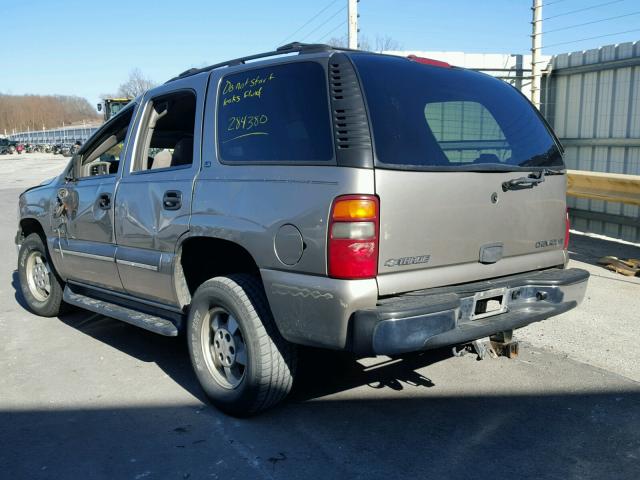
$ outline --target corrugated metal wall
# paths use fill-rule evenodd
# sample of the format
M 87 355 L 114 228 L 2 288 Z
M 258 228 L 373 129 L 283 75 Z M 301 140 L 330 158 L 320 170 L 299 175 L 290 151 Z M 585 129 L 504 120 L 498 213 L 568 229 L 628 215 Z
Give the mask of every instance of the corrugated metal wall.
M 572 169 L 640 175 L 640 42 L 606 46 L 591 50 L 553 56 L 551 75 L 543 78 L 542 101 L 541 110 L 552 126 L 565 147 L 565 161 L 568 169 Z M 594 200 L 568 198 L 568 204 L 571 209 L 573 228 L 640 243 L 640 207 Z

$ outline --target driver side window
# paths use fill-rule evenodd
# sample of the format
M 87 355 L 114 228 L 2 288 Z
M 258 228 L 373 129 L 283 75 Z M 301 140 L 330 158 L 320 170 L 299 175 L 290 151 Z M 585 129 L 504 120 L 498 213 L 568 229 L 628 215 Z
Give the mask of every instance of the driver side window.
M 124 154 L 124 143 L 135 108 L 130 108 L 115 117 L 112 124 L 100 132 L 98 136 L 87 151 L 82 154 L 82 163 L 79 169 L 79 179 L 97 176 L 113 175 L 117 173 Z

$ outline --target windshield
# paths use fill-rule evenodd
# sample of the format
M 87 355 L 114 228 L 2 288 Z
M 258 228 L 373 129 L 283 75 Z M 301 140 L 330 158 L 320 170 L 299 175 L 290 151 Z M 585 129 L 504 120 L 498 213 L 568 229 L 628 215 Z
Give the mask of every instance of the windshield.
M 360 75 L 370 114 L 378 165 L 388 168 L 451 170 L 515 169 L 537 167 L 563 167 L 561 154 L 552 136 L 535 110 L 517 90 L 500 80 L 479 73 L 461 69 L 429 66 L 399 57 L 353 54 L 352 58 Z
M 121 102 L 114 102 L 110 104 L 110 109 L 112 117 L 113 116 L 120 112 L 122 109 L 128 105 L 128 101 L 127 103 Z

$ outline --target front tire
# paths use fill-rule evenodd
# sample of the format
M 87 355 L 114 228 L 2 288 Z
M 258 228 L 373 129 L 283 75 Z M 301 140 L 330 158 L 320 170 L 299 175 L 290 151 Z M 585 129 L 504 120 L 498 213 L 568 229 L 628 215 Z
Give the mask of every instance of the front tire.
M 20 248 L 18 262 L 18 271 L 21 290 L 29 309 L 38 315 L 46 317 L 58 316 L 61 308 L 63 295 L 63 287 L 55 272 L 42 238 L 35 232 L 26 237 Z
M 187 327 L 188 346 L 193 367 L 202 387 L 213 403 L 221 410 L 234 416 L 248 416 L 272 407 L 284 399 L 290 391 L 295 373 L 297 357 L 296 348 L 281 336 L 274 322 L 261 282 L 254 276 L 245 273 L 209 279 L 199 287 L 192 298 Z

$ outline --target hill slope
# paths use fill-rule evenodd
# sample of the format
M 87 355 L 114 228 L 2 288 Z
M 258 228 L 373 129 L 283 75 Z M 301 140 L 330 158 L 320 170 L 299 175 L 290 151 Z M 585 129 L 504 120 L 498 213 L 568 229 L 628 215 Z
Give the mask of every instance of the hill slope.
M 0 94 L 0 133 L 4 133 L 5 128 L 9 134 L 14 128 L 15 131 L 38 130 L 45 128 L 51 128 L 80 122 L 84 120 L 93 122 L 101 118 L 85 98 L 74 96 L 50 95 L 45 96 L 39 95 L 8 95 Z

